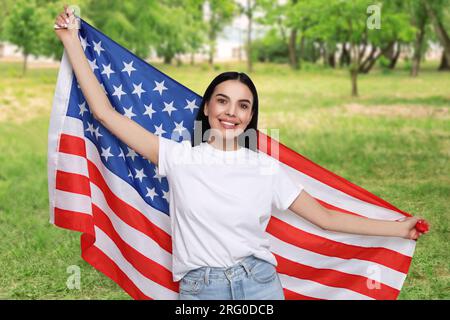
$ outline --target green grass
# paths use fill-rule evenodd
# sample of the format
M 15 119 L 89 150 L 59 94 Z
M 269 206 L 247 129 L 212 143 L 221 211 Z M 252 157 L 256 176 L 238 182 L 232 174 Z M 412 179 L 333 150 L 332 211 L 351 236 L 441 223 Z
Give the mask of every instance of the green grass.
M 308 66 L 308 70 L 294 71 L 285 66 L 257 64 L 251 76 L 257 86 L 260 97 L 260 128 L 278 129 L 281 142 L 317 163 L 370 191 L 411 214 L 425 217 L 432 225 L 432 232 L 420 239 L 400 299 L 450 299 L 449 239 L 450 151 L 450 123 L 449 119 L 450 93 L 450 75 L 434 71 L 435 66 L 428 64 L 418 78 L 412 79 L 401 66 L 396 72 L 384 73 L 380 69 L 359 78 L 360 97 L 356 99 L 349 97 L 350 85 L 347 71 Z M 129 299 L 128 295 L 112 281 L 85 262 L 80 256 L 79 233 L 61 229 L 49 224 L 47 180 L 47 134 L 50 108 L 57 75 L 57 69 L 31 69 L 25 78 L 20 77 L 21 65 L 0 63 L 0 143 L 0 271 L 0 299 Z M 244 65 L 222 64 L 211 70 L 204 65 L 175 67 L 156 65 L 160 69 L 201 95 L 214 76 L 224 70 L 245 70 Z M 81 268 L 81 290 L 69 290 L 65 284 L 69 275 L 66 271 L 71 264 Z

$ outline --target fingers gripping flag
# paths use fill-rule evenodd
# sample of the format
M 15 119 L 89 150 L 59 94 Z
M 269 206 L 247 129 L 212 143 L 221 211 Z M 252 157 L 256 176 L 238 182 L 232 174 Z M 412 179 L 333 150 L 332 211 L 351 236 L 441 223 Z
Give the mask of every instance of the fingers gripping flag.
M 116 138 L 94 118 L 78 85 L 68 58 L 64 53 L 59 71 L 49 128 L 48 171 L 50 209 L 50 222 L 60 227 L 81 232 L 82 258 L 109 277 L 135 299 L 178 299 L 178 283 L 172 280 L 172 251 L 168 196 L 170 188 L 166 179 L 158 175 L 154 165 Z M 397 299 L 408 272 L 415 246 L 415 241 L 393 237 L 366 236 L 325 231 L 289 211 L 281 212 L 274 209 L 266 230 L 271 244 L 271 250 L 278 262 L 277 269 L 286 299 Z M 194 122 L 202 97 L 142 60 L 85 22 L 81 19 L 80 40 L 90 65 L 115 110 L 128 117 L 155 134 L 167 138 L 193 136 Z M 299 183 L 324 206 L 338 211 L 377 219 L 396 220 L 409 215 L 385 201 L 316 164 L 280 143 L 278 159 L 294 181 Z M 269 154 L 274 141 L 259 131 L 258 149 Z

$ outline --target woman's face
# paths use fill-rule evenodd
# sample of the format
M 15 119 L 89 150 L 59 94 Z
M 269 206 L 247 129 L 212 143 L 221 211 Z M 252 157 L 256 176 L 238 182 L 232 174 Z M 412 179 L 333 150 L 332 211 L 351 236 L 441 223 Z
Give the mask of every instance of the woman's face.
M 205 102 L 204 113 L 208 118 L 210 126 L 212 130 L 211 135 L 218 135 L 225 140 L 233 140 L 242 133 L 251 121 L 253 113 L 252 107 L 253 103 L 253 94 L 247 86 L 237 80 L 227 80 L 216 86 L 209 102 Z

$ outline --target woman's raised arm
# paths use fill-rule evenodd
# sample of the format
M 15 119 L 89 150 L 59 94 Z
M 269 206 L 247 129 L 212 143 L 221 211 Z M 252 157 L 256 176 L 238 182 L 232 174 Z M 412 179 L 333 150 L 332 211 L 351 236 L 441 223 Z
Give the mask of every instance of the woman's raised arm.
M 115 136 L 135 151 L 156 165 L 158 164 L 159 144 L 158 137 L 130 119 L 116 111 L 111 104 L 90 67 L 79 40 L 76 19 L 72 12 L 68 9 L 66 5 L 63 12 L 58 15 L 55 21 L 55 33 L 63 44 L 82 92 L 95 118 Z

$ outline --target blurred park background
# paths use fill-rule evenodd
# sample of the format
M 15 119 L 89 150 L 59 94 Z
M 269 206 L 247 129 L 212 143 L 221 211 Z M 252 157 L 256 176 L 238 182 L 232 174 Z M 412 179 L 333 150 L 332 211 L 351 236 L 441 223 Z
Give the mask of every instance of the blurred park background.
M 260 98 L 259 128 L 279 128 L 281 142 L 311 160 L 379 196 L 406 212 L 426 218 L 431 224 L 431 233 L 420 239 L 400 299 L 450 299 L 449 217 L 450 211 L 450 0 L 393 0 L 389 1 L 299 0 L 272 1 L 262 0 L 162 0 L 118 1 L 82 0 L 68 3 L 78 7 L 82 18 L 165 73 L 201 95 L 215 75 L 223 71 L 236 70 L 248 73 L 256 84 Z M 80 256 L 79 234 L 49 225 L 47 177 L 47 131 L 59 64 L 63 49 L 53 31 L 53 22 L 65 2 L 30 0 L 1 0 L 0 23 L 0 249 L 0 299 L 129 299 L 128 295 L 116 284 L 82 260 Z M 73 265 L 81 267 L 81 289 L 67 288 L 67 268 Z

